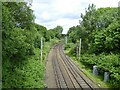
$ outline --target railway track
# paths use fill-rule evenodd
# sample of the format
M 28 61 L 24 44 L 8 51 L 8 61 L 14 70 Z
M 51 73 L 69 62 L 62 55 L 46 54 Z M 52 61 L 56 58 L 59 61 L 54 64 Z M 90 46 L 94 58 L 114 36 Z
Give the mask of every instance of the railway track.
M 80 90 L 85 89 L 83 90 L 87 89 L 91 90 L 96 89 L 98 89 L 98 86 L 93 83 L 83 72 L 74 61 L 69 58 L 69 57 L 64 54 L 63 48 L 63 44 L 58 44 L 54 46 L 51 50 L 48 56 L 48 58 L 46 64 L 46 78 L 45 83 L 46 81 L 47 88 L 56 88 L 62 90 L 60 89 L 65 89 L 69 90 L 72 89 L 74 90 L 79 89 Z

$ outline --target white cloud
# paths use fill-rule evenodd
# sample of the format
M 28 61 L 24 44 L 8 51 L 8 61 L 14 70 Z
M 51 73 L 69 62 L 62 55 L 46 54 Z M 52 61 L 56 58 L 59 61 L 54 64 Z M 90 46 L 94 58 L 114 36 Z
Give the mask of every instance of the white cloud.
M 49 18 L 49 13 L 45 11 L 44 11 L 41 16 L 42 16 L 43 19 L 48 20 Z
M 67 33 L 67 31 L 68 31 L 70 27 L 75 26 L 79 24 L 80 14 L 85 12 L 85 8 L 87 8 L 89 4 L 95 4 L 97 8 L 104 7 L 117 7 L 118 5 L 119 0 L 33 0 L 32 7 L 31 7 L 34 11 L 34 13 L 36 17 L 36 18 L 35 22 L 42 25 L 47 27 L 48 29 L 56 27 L 57 25 L 61 25 L 62 26 L 64 30 L 63 33 Z
M 119 0 L 90 0 L 90 2 L 95 4 L 98 8 L 103 7 L 117 7 L 118 5 Z

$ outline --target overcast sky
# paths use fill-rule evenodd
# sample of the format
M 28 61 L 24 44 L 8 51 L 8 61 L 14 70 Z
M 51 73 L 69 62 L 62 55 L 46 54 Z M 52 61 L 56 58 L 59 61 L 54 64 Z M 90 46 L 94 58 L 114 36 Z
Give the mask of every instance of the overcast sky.
M 31 7 L 34 11 L 34 13 L 36 17 L 35 22 L 46 27 L 47 29 L 51 29 L 57 27 L 55 26 L 59 25 L 63 27 L 63 33 L 66 34 L 70 27 L 74 26 L 79 25 L 80 15 L 82 12 L 84 15 L 85 9 L 86 8 L 87 8 L 89 4 L 93 4 L 92 3 L 96 5 L 96 8 L 105 7 L 118 7 L 118 3 L 120 0 L 33 0 L 32 7 Z

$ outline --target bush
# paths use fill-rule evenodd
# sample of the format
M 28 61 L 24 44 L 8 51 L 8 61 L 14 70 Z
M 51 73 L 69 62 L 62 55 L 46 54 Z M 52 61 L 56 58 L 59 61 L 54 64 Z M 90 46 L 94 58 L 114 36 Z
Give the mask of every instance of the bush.
M 97 67 L 98 65 L 99 73 L 99 74 L 104 75 L 102 74 L 106 71 L 110 72 L 110 79 L 111 77 L 110 82 L 111 86 L 118 87 L 116 88 L 120 87 L 119 85 L 120 81 L 120 75 L 119 77 L 120 73 L 120 70 L 119 72 L 120 67 L 119 62 L 119 55 L 111 54 L 107 55 L 103 54 L 98 55 L 92 54 L 84 54 L 83 56 L 82 54 L 80 61 L 85 65 L 87 66 L 85 67 L 88 67 L 92 69 L 92 66 L 96 65 Z M 113 83 L 114 81 L 114 85 Z
M 76 45 L 72 43 L 69 43 L 65 45 L 65 50 L 70 50 L 68 54 L 74 56 L 76 56 Z
M 39 49 L 35 49 L 35 55 L 33 56 L 31 56 L 27 59 L 23 61 L 23 60 L 20 62 L 13 63 L 13 62 L 11 63 L 9 59 L 4 60 L 3 63 L 3 71 L 2 84 L 3 86 L 1 87 L 6 88 L 43 88 L 44 86 L 43 80 L 44 78 L 44 64 L 40 64 L 39 53 Z

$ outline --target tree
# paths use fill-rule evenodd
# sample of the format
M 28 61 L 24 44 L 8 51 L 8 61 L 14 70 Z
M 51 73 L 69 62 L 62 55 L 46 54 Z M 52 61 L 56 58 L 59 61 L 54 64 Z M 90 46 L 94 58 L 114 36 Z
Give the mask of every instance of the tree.
M 82 38 L 82 42 L 84 44 L 82 46 L 83 50 L 90 52 L 97 52 L 95 53 L 108 52 L 108 54 L 111 50 L 113 52 L 117 51 L 119 42 L 119 37 L 116 36 L 119 35 L 118 31 L 116 31 L 120 29 L 119 28 L 117 24 L 119 21 L 118 17 L 119 17 L 118 13 L 118 9 L 116 8 L 100 8 L 96 10 L 95 5 L 91 4 L 93 5 L 89 5 L 88 9 L 86 9 L 86 11 L 85 15 L 81 14 L 82 22 L 81 20 L 80 25 L 76 26 L 70 28 L 68 32 L 68 35 L 71 41 L 75 43 L 80 38 Z M 114 34 L 117 38 L 118 39 L 114 39 Z M 114 46 L 113 44 L 114 41 Z
M 16 60 L 20 57 L 21 58 L 25 58 L 27 55 L 35 53 L 33 52 L 34 46 L 34 40 L 35 36 L 33 32 L 35 32 L 35 29 L 33 25 L 32 29 L 33 27 L 33 30 L 29 30 L 31 29 L 29 28 L 34 19 L 34 15 L 33 14 L 27 5 L 26 4 L 28 3 L 22 2 L 18 2 L 20 3 L 14 2 L 4 2 L 2 6 L 2 36 L 3 52 L 2 50 L 3 54 L 3 58 L 5 61 L 4 57 L 5 59 L 6 57 L 11 59 L 12 60 Z M 27 13 L 24 13 L 25 12 Z
M 32 26 L 34 22 L 35 16 L 33 14 L 33 10 L 31 10 L 29 6 L 28 7 L 27 2 L 20 2 L 18 3 L 14 2 L 10 3 L 12 2 L 7 2 L 5 5 L 8 7 L 10 12 L 13 17 L 14 17 L 16 26 L 21 28 L 24 29 L 28 30 L 32 30 Z
M 58 26 L 54 28 L 47 31 L 47 37 L 49 33 L 49 36 L 50 34 L 49 38 L 55 38 L 55 37 L 59 39 L 61 39 L 63 29 L 62 26 Z

